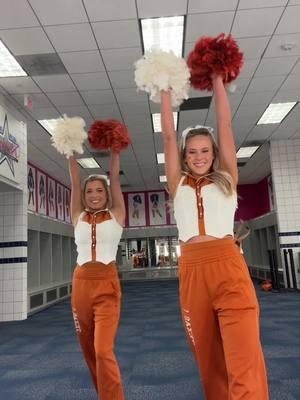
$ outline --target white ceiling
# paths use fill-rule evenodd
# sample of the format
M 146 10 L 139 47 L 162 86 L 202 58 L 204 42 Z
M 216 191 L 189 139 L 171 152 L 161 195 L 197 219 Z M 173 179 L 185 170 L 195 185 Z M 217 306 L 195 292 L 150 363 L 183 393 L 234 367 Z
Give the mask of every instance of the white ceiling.
M 34 120 L 55 118 L 64 113 L 83 117 L 88 125 L 95 119 L 115 118 L 121 120 L 128 126 L 132 139 L 132 146 L 122 154 L 122 169 L 125 175 L 121 177 L 125 191 L 162 188 L 157 176 L 163 173 L 163 165 L 157 165 L 155 154 L 163 151 L 161 135 L 152 131 L 151 112 L 158 112 L 158 106 L 150 103 L 146 94 L 136 91 L 134 80 L 134 62 L 142 56 L 142 44 L 139 26 L 139 18 L 165 16 L 186 15 L 186 27 L 184 48 L 186 57 L 197 39 L 203 35 L 211 36 L 224 32 L 233 34 L 245 55 L 245 67 L 236 82 L 236 91 L 229 95 L 233 113 L 233 126 L 238 148 L 251 140 L 265 143 L 240 171 L 240 183 L 255 183 L 270 173 L 268 141 L 300 137 L 300 104 L 291 112 L 282 124 L 256 126 L 257 121 L 271 101 L 300 101 L 300 0 L 126 0 L 0 0 L 1 17 L 0 22 L 0 38 L 15 56 L 21 56 L 53 53 L 59 56 L 66 69 L 67 74 L 8 78 L 0 78 L 0 91 L 24 116 L 28 124 L 28 159 L 65 183 L 69 183 L 66 161 L 51 145 L 49 136 Z M 209 110 L 181 111 L 179 118 L 179 131 L 194 123 L 215 125 L 213 101 Z M 30 110 L 23 106 L 24 94 L 31 95 L 34 107 Z M 98 159 L 104 172 L 108 170 L 108 158 Z M 291 50 L 285 51 L 280 46 L 287 43 L 295 45 Z M 191 97 L 210 95 L 192 90 Z M 84 155 L 89 156 L 88 145 Z M 83 174 L 95 171 L 86 169 Z

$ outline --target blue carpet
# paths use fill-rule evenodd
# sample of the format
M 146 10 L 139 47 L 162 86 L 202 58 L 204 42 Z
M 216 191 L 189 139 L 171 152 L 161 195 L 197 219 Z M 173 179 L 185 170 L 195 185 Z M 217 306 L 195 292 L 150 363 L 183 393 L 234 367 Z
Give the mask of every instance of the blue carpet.
M 127 400 L 204 400 L 198 373 L 184 333 L 179 311 L 177 281 L 164 281 L 162 282 L 133 282 L 123 284 L 123 295 L 122 316 L 116 343 L 116 352 L 122 374 Z M 74 331 L 69 301 L 65 301 L 31 317 L 26 321 L 0 323 L 0 400 L 96 400 L 97 398 L 78 344 Z M 267 365 L 269 379 L 271 400 L 300 400 L 300 293 L 265 293 L 257 290 L 261 307 L 261 334 Z

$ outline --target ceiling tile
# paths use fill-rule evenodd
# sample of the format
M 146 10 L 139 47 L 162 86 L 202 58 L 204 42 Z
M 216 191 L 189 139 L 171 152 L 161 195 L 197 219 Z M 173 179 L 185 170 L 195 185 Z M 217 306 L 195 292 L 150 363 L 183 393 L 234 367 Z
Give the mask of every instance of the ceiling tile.
M 137 90 L 133 88 L 131 88 L 126 89 L 116 89 L 115 92 L 118 102 L 124 103 L 131 102 L 140 102 L 138 101 L 144 102 L 148 102 L 148 96 L 144 93 L 146 92 L 137 92 Z
M 276 29 L 275 34 L 300 33 L 299 19 L 300 11 L 300 6 L 295 6 L 291 7 L 287 7 Z
M 291 90 L 280 90 L 272 100 L 272 102 L 285 102 L 296 101 L 300 101 L 300 93 L 299 89 L 293 89 Z
M 134 63 L 142 57 L 142 52 L 141 48 L 127 48 L 125 49 L 119 49 L 103 50 L 101 51 L 106 67 L 108 71 L 131 70 L 135 70 Z
M 267 58 L 263 58 L 260 63 L 260 64 L 255 73 L 255 77 L 269 76 L 274 75 L 280 75 L 289 74 L 292 68 L 295 64 L 298 58 L 299 57 L 296 56 L 292 57 L 287 57 Z
M 148 115 L 150 110 L 149 111 L 149 106 L 148 102 L 141 102 L 133 103 L 135 102 L 127 103 L 119 102 L 120 109 L 123 115 L 131 116 L 134 115 Z
M 285 75 L 273 75 L 275 76 L 271 76 L 257 77 L 253 78 L 250 84 L 247 92 L 261 92 L 274 90 L 279 89 L 280 85 L 281 85 L 285 78 Z
M 244 78 L 248 77 L 252 77 L 258 65 L 260 60 L 258 59 L 245 59 L 244 64 L 243 66 L 240 74 L 239 77 Z
M 295 74 L 287 77 L 287 78 L 283 84 L 281 88 L 281 90 L 291 90 L 300 89 L 300 74 Z
M 89 106 L 89 108 L 92 114 L 95 119 L 115 119 L 121 121 L 121 116 L 118 108 L 116 104 L 111 104 L 109 105 L 93 105 Z
M 55 107 L 51 107 L 49 108 L 44 108 L 32 109 L 30 112 L 35 119 L 37 120 L 48 119 L 53 119 L 61 117 L 59 111 L 54 108 Z
M 183 15 L 187 13 L 187 0 L 163 0 L 165 1 L 157 0 L 137 0 L 137 7 L 139 19 L 140 18 L 163 17 Z
M 248 38 L 238 38 L 237 40 L 238 46 L 239 44 L 240 49 L 244 54 L 245 59 L 260 59 L 269 41 L 269 37 L 250 37 Z
M 239 9 L 265 8 L 269 7 L 284 6 L 287 4 L 287 0 L 251 0 L 251 2 L 248 1 L 250 0 L 240 0 L 239 3 Z
M 27 27 L 32 27 L 40 25 L 30 6 L 26 0 L 16 0 L 4 1 L 2 0 L 0 4 L 1 4 L 1 10 L 0 29 L 7 29 Z
M 12 54 L 16 56 L 30 54 L 38 54 L 53 53 L 54 51 L 53 47 L 47 37 L 42 28 L 38 27 L 31 28 L 17 29 L 4 30 L 0 31 L 0 38 L 10 50 Z
M 50 26 L 44 27 L 51 41 L 57 52 L 67 52 L 85 50 L 97 50 L 97 45 L 93 36 L 91 28 L 89 24 L 72 24 L 68 25 Z
M 275 28 L 284 9 L 283 7 L 278 7 L 274 8 L 257 9 L 245 10 L 241 10 L 237 11 L 231 33 L 235 38 L 242 37 L 261 36 L 268 35 L 272 34 Z
M 84 119 L 88 118 L 92 118 L 92 117 L 87 107 L 85 106 L 57 106 L 58 110 L 63 114 L 65 114 L 69 117 L 73 117 L 77 116 L 82 118 Z
M 180 112 L 179 121 L 179 132 L 180 132 L 187 127 L 192 126 L 199 125 L 205 125 L 205 121 L 207 114 L 208 110 L 192 110 L 190 111 L 182 111 Z
M 235 10 L 238 2 L 238 0 L 221 0 L 223 1 L 215 0 L 189 0 L 188 5 L 188 13 L 192 13 L 213 12 L 226 11 L 231 10 Z
M 187 17 L 186 40 L 188 42 L 194 42 L 198 40 L 202 36 L 217 36 L 220 32 L 229 33 L 234 15 L 235 12 L 229 11 L 227 12 L 223 12 L 203 14 L 189 14 Z
M 134 80 L 134 71 L 112 71 L 108 73 L 113 88 L 136 88 L 136 84 Z
M 264 57 L 286 57 L 287 55 L 287 51 L 284 51 L 281 46 L 288 43 L 292 43 L 294 46 L 292 49 L 288 50 L 288 56 L 300 55 L 300 35 L 298 32 L 297 34 L 277 35 L 273 36 L 268 46 L 264 55 Z
M 75 87 L 72 81 L 69 76 L 70 75 L 48 75 L 46 76 L 38 76 L 34 77 L 34 80 L 37 84 L 42 90 L 43 91 L 47 93 L 56 92 L 60 92 L 75 91 Z
M 112 104 L 115 102 L 115 98 L 113 93 L 112 90 L 93 90 L 89 91 L 81 91 L 81 94 L 83 98 L 87 105 L 95 105 L 108 104 Z
M 133 18 L 137 18 L 135 0 L 122 0 L 120 3 L 120 0 L 84 0 L 84 2 L 90 21 L 120 20 Z
M 300 59 L 295 66 L 292 71 L 292 74 L 300 74 Z
M 42 25 L 54 25 L 76 23 L 86 22 L 88 21 L 86 13 L 81 0 L 63 0 L 65 1 L 57 0 L 29 0 L 29 2 L 33 8 Z
M 105 70 L 99 51 L 95 50 L 96 51 L 80 51 L 76 52 L 60 53 L 59 55 L 66 68 L 69 73 L 81 73 L 102 72 Z
M 30 77 L 11 77 L 7 78 L 0 78 L 0 84 L 5 90 L 11 94 L 20 94 L 25 93 L 23 94 L 32 93 L 39 93 L 42 91 L 41 90 L 34 82 Z
M 61 93 L 49 93 L 48 96 L 53 103 L 57 106 L 69 106 L 84 105 L 84 103 L 78 92 L 63 92 Z
M 244 97 L 242 101 L 242 105 L 244 105 L 251 106 L 260 104 L 264 105 L 268 105 L 270 103 L 276 92 L 276 89 L 275 89 L 271 91 L 257 92 L 247 92 Z
M 120 21 L 109 21 L 92 23 L 92 27 L 96 37 L 100 49 L 107 49 L 129 47 L 139 47 L 141 43 L 139 28 L 137 20 L 124 20 Z
M 79 91 L 89 90 L 110 89 L 111 87 L 110 83 L 108 79 L 107 74 L 106 72 L 99 72 L 95 73 L 75 74 L 70 75 L 72 78 Z
M 277 127 L 277 125 L 273 124 L 269 124 L 271 125 L 255 125 L 255 126 L 251 131 L 248 136 L 247 135 L 246 141 L 264 141 L 268 139 Z

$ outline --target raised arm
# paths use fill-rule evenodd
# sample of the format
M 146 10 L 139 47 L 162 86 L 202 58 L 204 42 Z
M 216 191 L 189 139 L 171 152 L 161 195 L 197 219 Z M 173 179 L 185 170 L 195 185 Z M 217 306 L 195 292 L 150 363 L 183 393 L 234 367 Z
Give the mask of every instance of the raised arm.
M 69 170 L 72 188 L 71 189 L 71 216 L 73 225 L 75 226 L 77 222 L 78 218 L 80 214 L 83 210 L 82 198 L 81 193 L 81 187 L 80 170 L 77 162 L 74 156 L 70 156 L 68 161 L 69 165 Z
M 173 113 L 171 103 L 171 95 L 169 91 L 161 91 L 161 122 L 164 145 L 165 161 L 165 170 L 170 194 L 174 197 L 181 175 L 181 171 L 180 160 L 177 141 L 175 128 L 174 126 Z
M 229 173 L 232 177 L 235 188 L 238 181 L 238 175 L 236 151 L 231 123 L 231 110 L 224 84 L 221 76 L 213 75 L 212 77 L 217 123 L 220 164 L 220 169 L 221 169 Z
M 123 226 L 125 222 L 125 207 L 124 200 L 120 184 L 119 174 L 120 168 L 120 158 L 119 153 L 111 151 L 110 172 L 110 184 L 112 200 L 112 206 L 111 210 L 118 222 Z

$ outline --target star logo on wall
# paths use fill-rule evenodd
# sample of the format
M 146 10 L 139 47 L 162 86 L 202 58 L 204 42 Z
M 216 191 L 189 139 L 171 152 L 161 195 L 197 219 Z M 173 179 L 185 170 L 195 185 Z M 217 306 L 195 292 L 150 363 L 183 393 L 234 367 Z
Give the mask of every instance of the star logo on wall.
M 5 115 L 3 126 L 4 127 L 0 127 L 0 165 L 4 162 L 6 161 L 11 171 L 13 176 L 15 176 L 14 166 L 14 162 L 18 162 L 18 155 L 17 151 L 19 147 L 19 146 L 15 138 L 9 132 L 8 122 L 7 115 Z

